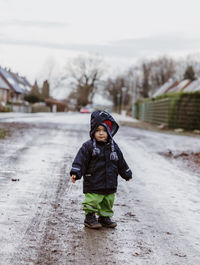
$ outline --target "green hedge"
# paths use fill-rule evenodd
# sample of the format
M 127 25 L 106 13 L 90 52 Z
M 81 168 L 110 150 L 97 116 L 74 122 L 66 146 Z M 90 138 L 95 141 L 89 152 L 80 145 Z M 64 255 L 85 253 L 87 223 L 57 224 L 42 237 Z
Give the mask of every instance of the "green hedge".
M 11 112 L 12 110 L 11 106 L 9 105 L 4 105 L 6 106 L 2 106 L 0 109 L 0 112 Z
M 195 129 L 200 129 L 200 92 L 194 92 L 190 93 L 183 92 L 179 93 L 171 93 L 159 96 L 155 98 L 151 98 L 143 101 L 139 101 L 135 103 L 134 108 L 134 117 L 149 122 L 157 124 L 161 123 L 165 123 L 169 128 L 182 128 L 190 130 Z

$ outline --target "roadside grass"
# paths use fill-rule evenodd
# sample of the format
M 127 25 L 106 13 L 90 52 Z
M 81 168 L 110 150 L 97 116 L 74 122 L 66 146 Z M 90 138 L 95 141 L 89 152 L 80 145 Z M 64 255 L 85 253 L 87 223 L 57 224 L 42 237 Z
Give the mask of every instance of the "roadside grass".
M 7 129 L 0 128 L 0 139 L 4 139 L 6 136 L 10 135 L 10 131 L 11 130 Z

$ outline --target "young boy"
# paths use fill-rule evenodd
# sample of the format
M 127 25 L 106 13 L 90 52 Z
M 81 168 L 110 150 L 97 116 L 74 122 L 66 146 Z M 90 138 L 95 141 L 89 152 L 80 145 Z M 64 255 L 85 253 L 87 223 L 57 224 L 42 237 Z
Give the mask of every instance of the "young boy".
M 90 140 L 84 143 L 78 152 L 74 160 L 70 173 L 72 182 L 74 183 L 83 176 L 83 192 L 85 195 L 85 199 L 83 203 L 83 209 L 86 215 L 84 225 L 90 228 L 101 228 L 102 226 L 114 228 L 118 225 L 109 218 L 113 216 L 113 207 L 115 195 L 117 189 L 118 179 L 117 181 L 118 174 L 127 181 L 132 178 L 132 173 L 128 166 L 118 145 L 113 141 L 113 137 L 118 130 L 119 126 L 110 114 L 105 111 L 99 111 L 92 112 L 91 119 Z M 97 221 L 96 214 L 99 216 Z

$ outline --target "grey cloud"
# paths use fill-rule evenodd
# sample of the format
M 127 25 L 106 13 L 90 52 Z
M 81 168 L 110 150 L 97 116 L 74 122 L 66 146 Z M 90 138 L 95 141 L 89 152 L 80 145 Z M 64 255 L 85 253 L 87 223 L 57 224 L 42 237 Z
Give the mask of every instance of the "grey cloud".
M 15 26 L 20 27 L 30 27 L 47 28 L 64 28 L 68 26 L 68 24 L 67 23 L 51 21 L 47 21 L 29 20 L 6 20 L 4 21 L 0 21 L 0 28 L 1 26 L 6 27 L 11 27 Z
M 180 51 L 188 49 L 199 49 L 200 47 L 200 39 L 190 39 L 179 34 L 175 34 L 177 35 L 171 35 L 153 36 L 148 38 L 132 39 L 120 40 L 112 43 L 113 46 L 118 48 L 123 49 L 127 52 L 124 53 L 130 54 L 134 51 L 141 52 L 163 52 Z
M 146 38 L 134 39 L 127 39 L 115 41 L 104 45 L 82 44 L 65 44 L 53 43 L 42 41 L 33 41 L 13 40 L 0 37 L 0 43 L 15 45 L 36 46 L 40 47 L 67 50 L 71 50 L 81 52 L 86 52 L 99 53 L 106 56 L 129 57 L 138 57 L 149 55 L 156 52 L 163 53 L 174 52 L 179 51 L 199 49 L 200 47 L 200 39 L 189 39 L 183 36 L 179 35 L 174 36 L 174 35 L 169 36 L 165 35 L 166 36 L 158 36 Z

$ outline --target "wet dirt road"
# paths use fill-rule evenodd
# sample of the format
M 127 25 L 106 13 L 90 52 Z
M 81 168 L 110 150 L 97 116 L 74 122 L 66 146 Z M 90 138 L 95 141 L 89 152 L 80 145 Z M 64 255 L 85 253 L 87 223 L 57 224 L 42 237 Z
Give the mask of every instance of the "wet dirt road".
M 61 114 L 53 115 L 40 115 L 0 119 L 0 126 L 9 127 L 12 132 L 12 136 L 0 141 L 0 265 L 37 264 L 48 265 L 81 264 L 123 264 L 194 265 L 200 264 L 200 199 L 199 195 L 200 187 L 200 177 L 174 161 L 170 161 L 158 154 L 167 151 L 180 151 L 187 150 L 198 151 L 199 139 L 148 132 L 138 129 L 122 127 L 116 137 L 118 143 L 135 175 L 134 180 L 127 182 L 119 178 L 119 186 L 114 207 L 115 214 L 113 219 L 117 221 L 118 225 L 116 229 L 91 230 L 83 227 L 84 214 L 81 209 L 81 203 L 84 197 L 82 193 L 82 182 L 78 181 L 74 184 L 70 183 L 68 174 L 73 158 L 81 144 L 88 139 L 88 127 L 89 117 L 72 114 L 65 115 Z

